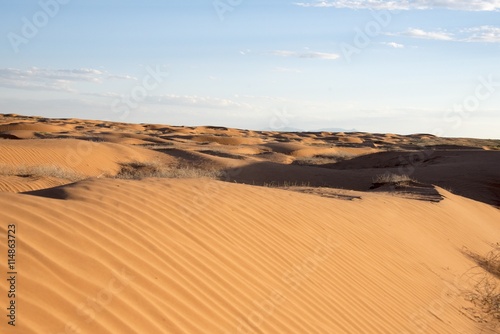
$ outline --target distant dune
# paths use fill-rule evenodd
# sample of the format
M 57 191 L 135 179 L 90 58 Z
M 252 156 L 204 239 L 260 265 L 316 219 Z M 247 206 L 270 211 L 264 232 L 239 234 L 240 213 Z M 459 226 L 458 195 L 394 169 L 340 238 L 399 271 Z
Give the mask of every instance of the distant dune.
M 328 132 L 266 132 L 213 127 L 180 127 L 157 124 L 132 124 L 97 121 L 0 115 L 0 230 L 4 241 L 0 243 L 2 282 L 0 286 L 0 306 L 4 311 L 0 333 L 419 333 L 496 333 L 499 327 L 496 318 L 467 293 L 477 288 L 477 277 L 490 277 L 479 257 L 495 248 L 500 239 L 500 140 L 441 138 L 426 134 L 410 135 Z M 7 236 L 14 225 L 16 232 L 15 274 L 9 274 Z M 15 300 L 15 327 L 8 325 L 9 304 Z M 16 275 L 16 297 L 8 297 L 13 285 L 5 279 Z M 500 282 L 494 276 L 488 282 Z

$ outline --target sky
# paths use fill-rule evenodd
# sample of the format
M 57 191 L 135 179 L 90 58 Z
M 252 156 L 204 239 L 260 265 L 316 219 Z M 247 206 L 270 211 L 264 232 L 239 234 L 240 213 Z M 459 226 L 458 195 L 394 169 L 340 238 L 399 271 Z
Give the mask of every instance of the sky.
M 381 133 L 428 133 L 450 137 L 500 138 L 500 0 L 391 0 L 333 0 L 329 1 L 245 0 L 2 0 L 0 15 L 0 112 L 66 118 L 96 119 L 136 123 L 155 123 L 192 126 L 211 125 L 260 130 L 301 130 L 342 129 Z

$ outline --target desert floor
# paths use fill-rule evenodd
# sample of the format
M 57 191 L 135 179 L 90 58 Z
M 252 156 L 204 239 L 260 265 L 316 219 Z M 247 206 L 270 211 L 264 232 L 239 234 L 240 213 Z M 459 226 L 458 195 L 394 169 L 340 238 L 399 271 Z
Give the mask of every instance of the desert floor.
M 441 138 L 426 134 L 404 136 L 394 134 L 307 132 L 294 133 L 254 131 L 215 127 L 185 127 L 154 124 L 133 124 L 75 119 L 52 119 L 0 114 L 0 282 L 1 333 L 330 333 L 500 333 L 500 209 L 500 140 Z M 15 311 L 7 310 L 14 301 Z

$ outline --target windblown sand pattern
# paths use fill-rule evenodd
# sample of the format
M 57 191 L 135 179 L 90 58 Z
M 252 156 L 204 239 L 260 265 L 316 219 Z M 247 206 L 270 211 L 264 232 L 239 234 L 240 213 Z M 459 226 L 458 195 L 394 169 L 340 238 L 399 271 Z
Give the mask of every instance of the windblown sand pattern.
M 500 141 L 438 138 L 430 135 L 407 136 L 360 133 L 288 133 L 252 131 L 214 127 L 182 127 L 159 125 L 118 123 L 71 119 L 45 119 L 3 114 L 0 118 L 0 199 L 1 217 L 0 270 L 7 275 L 7 226 L 16 225 L 17 259 L 16 327 L 7 326 L 8 286 L 0 283 L 0 306 L 5 310 L 0 328 L 3 333 L 394 333 L 495 333 L 494 323 L 462 294 L 471 288 L 467 273 L 478 264 L 465 251 L 484 255 L 500 240 Z

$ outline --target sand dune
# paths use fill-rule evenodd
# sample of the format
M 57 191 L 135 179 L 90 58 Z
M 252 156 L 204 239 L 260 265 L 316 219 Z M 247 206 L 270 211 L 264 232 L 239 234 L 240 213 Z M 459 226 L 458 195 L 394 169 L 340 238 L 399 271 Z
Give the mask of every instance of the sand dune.
M 499 141 L 440 138 L 424 134 L 410 136 L 358 133 L 286 133 L 253 131 L 215 127 L 183 127 L 67 119 L 55 120 L 0 114 L 0 190 L 1 232 L 5 241 L 10 224 L 16 226 L 17 249 L 16 328 L 6 324 L 9 285 L 0 283 L 0 304 L 4 311 L 0 333 L 404 333 L 496 333 L 492 318 L 464 297 L 472 287 L 471 272 L 484 274 L 470 254 L 485 254 L 500 240 Z M 169 175 L 167 171 L 187 169 L 189 178 L 151 178 L 147 175 Z M 29 131 L 34 135 L 8 139 L 11 131 Z M 7 275 L 7 255 L 0 262 L 0 270 Z M 0 243 L 0 254 L 8 254 L 7 242 Z M 212 178 L 201 177 L 214 170 Z
M 385 152 L 357 157 L 351 160 L 322 166 L 342 171 L 362 170 L 367 174 L 375 175 L 381 170 L 388 172 L 409 174 L 417 180 L 449 189 L 458 194 L 500 207 L 500 155 L 498 151 L 480 150 L 431 150 L 416 152 Z
M 29 194 L 0 194 L 0 202 L 5 219 L 17 225 L 23 245 L 19 267 L 23 280 L 19 297 L 22 333 L 61 333 L 72 324 L 85 333 L 132 332 L 164 333 L 168 332 L 219 333 L 255 332 L 322 333 L 415 333 L 422 328 L 427 333 L 472 333 L 480 327 L 459 312 L 466 304 L 457 294 L 456 289 L 465 287 L 459 276 L 475 264 L 459 251 L 464 246 L 481 253 L 500 237 L 498 226 L 499 210 L 442 191 L 446 199 L 438 204 L 410 201 L 389 196 L 368 196 L 354 202 L 209 180 L 151 180 L 140 181 L 91 180 L 60 188 Z M 2 284 L 1 296 L 7 295 Z
M 71 139 L 48 139 L 44 140 L 10 140 L 0 141 L 0 177 L 2 171 L 19 169 L 20 172 L 7 178 L 0 178 L 0 191 L 10 191 L 19 192 L 46 188 L 52 186 L 65 184 L 72 180 L 105 175 L 115 175 L 120 169 L 120 163 L 136 161 L 161 161 L 165 163 L 173 163 L 173 159 L 169 160 L 166 155 L 139 147 L 119 145 L 111 143 L 103 143 Z M 35 172 L 40 169 L 44 175 Z M 60 180 L 54 180 L 54 176 Z

